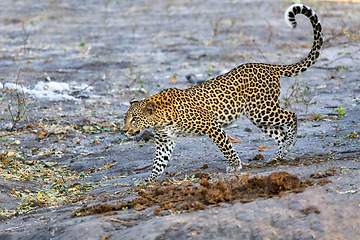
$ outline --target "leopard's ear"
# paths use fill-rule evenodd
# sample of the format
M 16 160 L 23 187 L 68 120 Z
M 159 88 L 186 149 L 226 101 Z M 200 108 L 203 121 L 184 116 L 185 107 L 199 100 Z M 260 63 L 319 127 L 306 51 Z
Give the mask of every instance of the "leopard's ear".
M 134 99 L 130 100 L 130 105 L 132 105 L 132 104 L 140 101 L 140 100 L 136 98 L 132 98 Z
M 155 111 L 155 106 L 156 108 L 155 102 L 151 101 L 147 103 L 146 104 L 144 108 L 144 112 L 150 115 L 152 115 Z

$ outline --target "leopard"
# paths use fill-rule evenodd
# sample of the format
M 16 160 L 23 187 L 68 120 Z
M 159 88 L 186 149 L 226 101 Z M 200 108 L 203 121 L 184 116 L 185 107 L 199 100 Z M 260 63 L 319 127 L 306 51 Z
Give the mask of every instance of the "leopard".
M 296 114 L 282 108 L 279 103 L 280 87 L 280 78 L 296 76 L 305 71 L 318 60 L 323 43 L 323 33 L 320 21 L 316 13 L 308 6 L 301 4 L 293 4 L 285 12 L 285 21 L 292 29 L 298 25 L 294 17 L 299 14 L 305 15 L 309 19 L 313 29 L 314 38 L 312 47 L 307 56 L 295 64 L 281 65 L 262 63 L 246 63 L 234 68 L 226 73 L 186 89 L 169 88 L 142 100 L 132 99 L 129 104 L 129 108 L 125 115 L 124 124 L 122 131 L 129 137 L 135 136 L 145 129 L 152 128 L 154 132 L 155 154 L 153 161 L 153 168 L 149 177 L 143 179 L 139 179 L 134 182 L 135 186 L 143 185 L 157 180 L 163 173 L 171 157 L 177 138 L 182 137 L 193 137 L 206 135 L 217 145 L 227 162 L 226 172 L 233 172 L 242 170 L 242 163 L 227 134 L 224 129 L 241 117 L 245 116 L 264 133 L 276 141 L 278 148 L 275 159 L 282 159 L 295 145 L 297 133 L 297 118 Z

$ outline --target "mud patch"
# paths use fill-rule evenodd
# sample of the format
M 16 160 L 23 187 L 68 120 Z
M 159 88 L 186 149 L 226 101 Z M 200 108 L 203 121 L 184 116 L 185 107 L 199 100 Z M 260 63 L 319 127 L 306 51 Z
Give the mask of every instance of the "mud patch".
M 269 165 L 279 165 L 279 164 L 283 165 L 288 163 L 286 159 L 280 158 L 274 158 L 274 159 L 266 163 Z
M 289 192 L 293 192 L 298 193 L 303 191 L 306 187 L 318 184 L 314 179 L 301 181 L 297 176 L 284 172 L 275 172 L 267 176 L 257 176 L 250 178 L 248 174 L 228 180 L 217 180 L 213 182 L 210 175 L 206 173 L 199 172 L 194 175 L 194 179 L 199 178 L 199 180 L 192 181 L 185 179 L 177 180 L 175 183 L 174 180 L 164 180 L 154 184 L 141 187 L 134 188 L 139 197 L 127 202 L 124 202 L 119 205 L 99 204 L 88 207 L 84 206 L 72 214 L 73 217 L 89 215 L 127 209 L 132 209 L 140 211 L 152 206 L 157 205 L 154 214 L 158 215 L 163 211 L 168 211 L 171 213 L 183 213 L 206 209 L 214 206 L 219 207 L 221 203 L 231 203 L 238 201 L 245 203 L 251 202 L 260 197 L 265 198 L 271 198 L 275 196 L 280 196 Z M 332 181 L 325 181 L 327 183 Z
M 264 156 L 262 154 L 258 154 L 253 157 L 255 158 L 249 159 L 249 161 L 253 161 L 264 160 Z
M 308 206 L 310 207 L 306 207 L 306 208 L 301 210 L 302 213 L 308 215 L 312 213 L 319 214 L 322 212 L 315 206 Z
M 310 178 L 317 179 L 325 178 L 327 177 L 334 176 L 337 172 L 334 168 L 330 168 L 328 169 L 324 172 L 320 172 L 311 174 L 310 177 Z
M 267 187 L 270 192 L 275 194 L 283 191 L 290 190 L 294 189 L 299 187 L 301 182 L 299 178 L 297 176 L 284 172 L 276 172 L 272 174 L 267 178 Z

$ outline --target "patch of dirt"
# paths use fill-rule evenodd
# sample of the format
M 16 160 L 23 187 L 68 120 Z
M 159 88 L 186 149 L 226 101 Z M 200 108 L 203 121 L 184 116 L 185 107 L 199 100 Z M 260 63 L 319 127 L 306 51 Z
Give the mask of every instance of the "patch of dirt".
M 263 158 L 265 157 L 261 154 L 258 154 L 254 156 L 254 158 L 248 160 L 251 161 L 257 161 L 265 159 Z
M 220 206 L 220 203 L 232 203 L 235 201 L 246 203 L 253 201 L 258 198 L 271 198 L 275 196 L 280 196 L 288 192 L 293 192 L 298 193 L 304 191 L 305 188 L 317 184 L 314 180 L 300 180 L 297 176 L 284 172 L 275 172 L 267 176 L 249 178 L 249 174 L 244 174 L 241 178 L 237 177 L 229 180 L 219 180 L 212 182 L 209 174 L 201 172 L 194 174 L 194 178 L 201 178 L 197 181 L 181 180 L 177 183 L 169 182 L 167 179 L 148 186 L 134 188 L 139 197 L 125 203 L 118 205 L 112 205 L 107 203 L 90 206 L 84 206 L 72 214 L 72 217 L 83 216 L 127 209 L 133 209 L 137 211 L 141 211 L 149 207 L 157 205 L 154 214 L 159 215 L 161 211 L 169 210 L 172 213 L 183 213 L 206 209 L 213 206 Z
M 282 158 L 274 158 L 274 159 L 266 163 L 267 164 L 271 165 L 276 164 L 287 164 L 288 162 L 286 159 Z
M 301 210 L 301 212 L 307 215 L 308 215 L 312 213 L 320 214 L 322 212 L 315 206 L 311 206 L 307 207 Z
M 199 169 L 204 170 L 209 168 L 208 164 L 205 164 Z
M 325 172 L 320 172 L 311 174 L 310 177 L 311 178 L 317 179 L 326 178 L 332 176 L 334 176 L 337 172 L 337 170 L 333 168 L 328 168 L 330 169 L 325 170 Z

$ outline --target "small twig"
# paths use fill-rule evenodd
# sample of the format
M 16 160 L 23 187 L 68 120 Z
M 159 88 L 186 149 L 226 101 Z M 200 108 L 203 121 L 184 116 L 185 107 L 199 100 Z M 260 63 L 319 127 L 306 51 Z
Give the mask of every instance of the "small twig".
M 222 17 L 216 17 L 213 19 L 214 21 L 215 22 L 211 21 L 210 20 L 210 25 L 211 25 L 213 29 L 212 38 L 212 42 L 214 42 L 219 32 L 219 27 L 222 20 Z
M 136 222 L 125 221 L 113 218 L 109 218 L 104 216 L 102 216 L 102 218 L 112 221 L 123 223 L 132 224 L 137 225 L 140 223 Z
M 331 67 L 317 66 L 312 66 L 312 68 L 321 69 L 331 71 L 337 70 L 337 68 L 335 67 Z
M 93 81 L 87 86 L 83 89 L 81 90 L 80 91 L 80 92 L 84 91 L 95 83 L 99 80 L 101 79 L 105 79 L 105 77 L 101 78 L 100 77 L 98 78 Z
M 24 53 L 25 56 L 26 52 L 26 48 L 27 42 L 29 37 L 34 24 L 32 21 L 30 22 L 31 26 L 29 30 L 27 31 L 25 26 L 25 22 L 23 20 L 22 23 L 22 27 L 24 35 L 23 40 L 24 49 L 23 47 Z
M 138 171 L 146 169 L 152 166 L 152 164 L 151 164 L 149 165 L 148 165 L 144 167 L 134 169 L 134 171 Z
M 269 30 L 270 33 L 268 37 L 268 38 L 267 42 L 269 43 L 270 42 L 273 35 L 272 26 L 268 20 L 266 18 L 265 21 L 267 22 L 270 32 Z
M 13 94 L 16 94 L 17 106 L 16 113 L 16 117 L 13 113 L 11 107 L 11 102 L 8 106 L 8 110 L 10 115 L 13 122 L 13 124 L 10 130 L 12 132 L 18 122 L 25 116 L 26 112 L 26 106 L 21 106 L 26 103 L 25 99 L 25 95 L 24 91 L 22 96 L 18 91 L 18 89 L 12 89 L 11 96 L 11 101 L 12 101 L 14 97 Z M 18 82 L 20 74 L 22 69 L 20 67 L 17 77 L 16 82 L 16 87 L 18 84 Z
M 135 77 L 130 83 L 128 86 L 129 89 L 138 79 L 138 77 Z
M 16 81 L 16 86 L 18 83 L 19 78 L 22 68 L 20 68 L 18 73 Z
M 15 118 L 14 117 L 12 113 L 11 107 L 9 103 L 8 108 L 8 110 L 10 114 L 11 118 L 12 120 L 13 118 L 13 122 Z M 12 131 L 14 127 L 16 124 L 17 123 L 13 124 L 12 129 L 11 127 L 11 131 Z
M 354 62 L 354 60 L 351 55 L 356 53 L 360 52 L 360 48 L 359 50 L 353 52 L 346 55 L 344 55 L 332 60 L 332 61 L 327 62 L 327 64 L 330 64 L 335 62 L 343 58 L 350 57 Z
M 113 238 L 113 234 L 109 234 L 109 235 L 102 237 L 102 239 L 100 240 L 106 240 L 111 238 L 112 236 Z
M 252 40 L 255 46 L 261 55 L 266 61 L 268 63 L 269 62 L 267 58 L 266 58 L 261 50 L 256 43 L 254 39 Z

